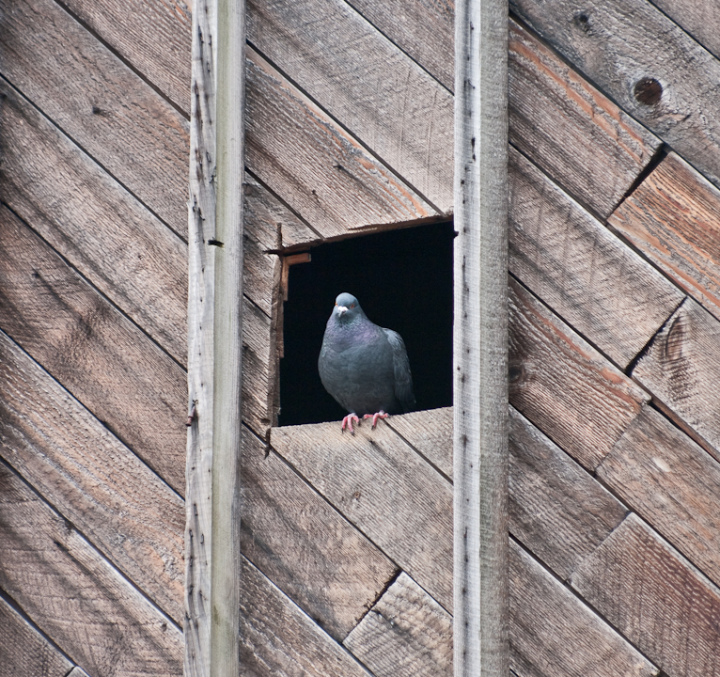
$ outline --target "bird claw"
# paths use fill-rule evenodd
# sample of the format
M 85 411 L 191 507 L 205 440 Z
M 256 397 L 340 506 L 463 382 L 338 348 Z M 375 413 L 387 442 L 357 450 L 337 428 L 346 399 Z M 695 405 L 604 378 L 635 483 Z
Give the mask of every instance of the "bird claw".
M 376 428 L 378 419 L 380 418 L 385 419 L 390 416 L 382 410 L 374 414 L 368 414 L 364 415 L 364 419 L 372 418 L 372 427 L 373 431 Z
M 343 418 L 341 431 L 344 432 L 347 426 L 348 430 L 349 428 L 350 433 L 354 435 L 353 422 L 357 423 L 358 427 L 360 424 L 360 420 L 356 414 L 349 414 Z

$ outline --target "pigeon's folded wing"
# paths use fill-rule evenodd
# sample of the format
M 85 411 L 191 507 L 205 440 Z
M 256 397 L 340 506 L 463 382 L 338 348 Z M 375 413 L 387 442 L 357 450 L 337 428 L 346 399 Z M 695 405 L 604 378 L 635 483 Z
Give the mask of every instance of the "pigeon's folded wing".
M 404 342 L 401 336 L 396 332 L 389 329 L 383 329 L 392 348 L 394 373 L 394 390 L 396 398 L 401 404 L 404 412 L 408 412 L 413 410 L 415 405 L 415 398 L 413 392 L 413 385 L 409 362 Z

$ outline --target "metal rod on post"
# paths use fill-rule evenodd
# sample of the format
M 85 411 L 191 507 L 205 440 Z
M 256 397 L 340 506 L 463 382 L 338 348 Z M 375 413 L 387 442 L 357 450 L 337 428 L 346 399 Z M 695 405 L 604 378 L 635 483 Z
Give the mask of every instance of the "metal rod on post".
M 454 671 L 455 677 L 506 677 L 509 671 L 506 632 L 507 571 L 507 219 L 508 205 L 507 176 L 507 0 L 460 0 L 456 3 L 455 130 L 455 226 L 454 357 Z
M 245 0 L 196 0 L 193 9 L 192 81 L 189 225 L 188 373 L 189 402 L 186 480 L 186 526 L 185 655 L 184 672 L 186 677 L 236 677 L 239 673 L 239 624 L 241 580 L 240 538 L 241 382 L 242 326 L 245 33 Z

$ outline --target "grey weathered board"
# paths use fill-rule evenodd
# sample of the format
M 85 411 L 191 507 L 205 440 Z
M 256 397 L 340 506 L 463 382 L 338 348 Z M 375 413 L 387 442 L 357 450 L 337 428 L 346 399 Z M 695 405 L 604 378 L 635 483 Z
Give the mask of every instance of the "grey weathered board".
M 0 238 L 4 244 L 0 251 L 0 327 L 10 336 L 179 493 L 183 493 L 185 485 L 184 466 L 186 399 L 185 374 L 182 368 L 81 277 L 3 205 L 0 209 Z
M 57 382 L 0 331 L 0 381 L 4 395 L 0 401 L 0 454 L 34 487 L 71 522 L 112 562 L 178 623 L 182 621 L 182 603 L 184 576 L 184 550 L 183 539 L 184 511 L 182 499 Z
M 0 632 L 2 636 L 0 642 L 0 677 L 66 677 L 74 665 L 0 596 Z
M 610 226 L 628 240 L 681 287 L 720 319 L 720 191 L 675 153 L 670 153 L 608 219 Z
M 558 187 L 541 171 L 512 148 L 510 154 L 511 193 L 509 225 L 510 271 L 569 324 L 622 368 L 628 365 L 683 300 L 684 295 L 665 278 Z
M 510 7 L 579 70 L 632 116 L 655 133 L 716 184 L 720 186 L 720 94 L 714 84 L 720 80 L 720 62 L 665 15 L 645 0 L 608 0 L 588 6 L 569 0 L 547 3 L 540 0 L 510 0 Z
M 178 233 L 186 234 L 187 164 L 189 141 L 187 120 L 107 48 L 52 0 L 19 0 L 0 8 L 0 22 L 3 27 L 3 38 L 0 44 L 0 60 L 3 75 L 118 180 Z
M 4 81 L 0 79 L 0 123 L 3 131 L 0 137 L 0 190 L 3 201 L 74 267 L 184 366 L 187 356 L 187 249 L 185 243 L 80 148 Z
M 684 29 L 688 33 L 716 56 L 720 58 L 720 36 L 716 30 L 720 22 L 720 7 L 715 0 L 649 0 Z
M 447 611 L 452 609 L 452 487 L 449 481 L 433 468 L 395 433 L 382 423 L 373 432 L 368 425 L 361 426 L 354 436 L 341 433 L 340 424 L 335 422 L 310 425 L 272 428 L 271 445 L 322 495 L 353 524 L 436 599 Z
M 572 577 L 572 585 L 589 604 L 662 670 L 663 674 L 714 677 L 720 674 L 717 652 L 720 636 L 717 620 L 720 615 L 720 591 L 634 514 L 630 514 L 593 555 L 586 559 Z
M 520 284 L 510 280 L 510 402 L 557 444 L 588 469 L 593 470 L 609 451 L 649 398 L 647 394 L 581 338 Z
M 720 381 L 720 322 L 692 299 L 687 298 L 654 339 L 633 370 L 632 376 L 675 413 L 713 448 L 715 456 L 720 460 L 720 399 L 717 394 Z
M 146 677 L 179 676 L 182 671 L 182 632 L 90 545 L 71 523 L 56 513 L 0 460 L 0 539 L 3 545 L 0 585 L 60 648 L 91 675 L 111 674 L 117 677 Z
M 592 610 L 584 604 L 523 549 L 511 540 L 509 563 L 511 638 L 510 644 L 511 666 L 515 674 L 525 677 L 566 677 L 570 675 L 591 675 L 599 677 L 647 677 L 658 674 L 659 670 Z
M 248 4 L 248 40 L 255 47 L 355 137 L 392 168 L 442 213 L 451 212 L 453 203 L 453 96 L 342 0 L 296 0 L 290 3 L 273 0 L 250 0 Z
M 243 435 L 243 475 L 242 553 L 315 620 L 329 634 L 340 642 L 348 634 L 380 594 L 396 572 L 396 567 L 384 554 L 308 485 L 291 467 L 273 451 L 266 456 L 264 445 L 246 429 Z

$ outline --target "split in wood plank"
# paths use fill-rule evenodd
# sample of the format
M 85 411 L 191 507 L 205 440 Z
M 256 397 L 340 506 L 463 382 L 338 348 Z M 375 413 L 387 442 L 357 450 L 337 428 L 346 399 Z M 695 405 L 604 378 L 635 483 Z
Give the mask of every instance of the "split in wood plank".
M 680 26 L 696 40 L 717 57 L 720 58 L 720 35 L 716 29 L 720 24 L 720 7 L 715 0 L 649 0 Z
M 698 302 L 720 319 L 720 191 L 676 154 L 671 152 L 609 218 L 609 225 L 628 240 Z

